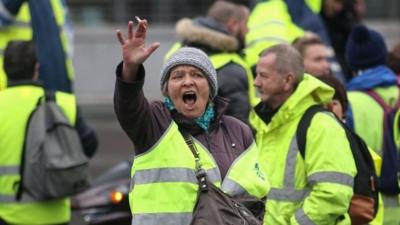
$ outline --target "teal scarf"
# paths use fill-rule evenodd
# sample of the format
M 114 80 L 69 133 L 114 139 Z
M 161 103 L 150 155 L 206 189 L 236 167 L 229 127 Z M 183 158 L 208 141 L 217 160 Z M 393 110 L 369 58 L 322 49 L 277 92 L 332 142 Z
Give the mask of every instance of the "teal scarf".
M 203 115 L 198 118 L 195 119 L 195 121 L 200 127 L 206 131 L 208 131 L 209 128 L 212 121 L 213 121 L 215 113 L 214 108 L 212 103 L 209 103 L 207 107 L 207 108 L 203 114 Z M 164 105 L 171 111 L 175 109 L 175 108 L 173 103 L 169 97 L 164 97 Z

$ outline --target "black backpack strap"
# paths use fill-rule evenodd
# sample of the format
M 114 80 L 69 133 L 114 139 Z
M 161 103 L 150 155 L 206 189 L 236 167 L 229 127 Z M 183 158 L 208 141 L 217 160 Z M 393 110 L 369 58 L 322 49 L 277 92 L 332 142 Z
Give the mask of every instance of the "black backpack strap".
M 296 137 L 299 150 L 300 153 L 304 160 L 305 156 L 306 140 L 307 131 L 310 125 L 312 119 L 316 113 L 321 112 L 326 112 L 327 110 L 321 105 L 313 105 L 307 109 L 300 120 L 296 132 Z

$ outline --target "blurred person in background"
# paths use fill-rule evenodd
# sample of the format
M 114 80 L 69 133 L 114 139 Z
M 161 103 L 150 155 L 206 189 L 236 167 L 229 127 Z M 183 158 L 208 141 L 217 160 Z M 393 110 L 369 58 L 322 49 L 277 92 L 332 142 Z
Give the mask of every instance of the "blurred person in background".
M 382 158 L 382 165 L 381 188 L 384 205 L 384 224 L 400 224 L 400 210 L 399 193 L 394 193 L 393 189 L 398 189 L 399 182 L 395 179 L 393 184 L 387 184 L 383 185 L 382 180 L 385 171 L 384 168 L 388 171 L 393 171 L 397 170 L 396 165 L 391 165 L 394 167 L 384 167 L 391 164 L 385 164 L 385 157 L 389 154 L 385 154 L 384 150 L 385 146 L 384 135 L 387 131 L 384 125 L 384 109 L 368 92 L 373 92 L 390 108 L 398 104 L 400 93 L 396 75 L 391 69 L 387 67 L 387 48 L 384 40 L 381 34 L 363 25 L 357 25 L 353 29 L 348 39 L 346 47 L 346 59 L 353 72 L 354 77 L 349 82 L 347 86 L 349 102 L 349 108 L 346 113 L 347 125 L 351 128 L 364 139 L 368 146 L 375 150 Z M 397 143 L 399 139 L 399 127 L 394 125 L 394 138 Z
M 23 0 L 0 0 L 0 66 L 3 61 L 2 52 L 9 41 L 14 40 L 33 40 L 36 47 L 37 56 L 40 63 L 40 69 L 39 77 L 46 89 L 68 92 L 73 92 L 72 82 L 74 78 L 74 69 L 72 63 L 72 30 L 68 15 L 68 10 L 65 0 L 37 0 L 33 1 Z M 6 87 L 6 81 L 4 71 L 0 67 L 0 89 Z
M 328 50 L 325 45 L 319 37 L 314 34 L 310 33 L 306 33 L 303 37 L 299 38 L 294 41 L 293 45 L 299 52 L 302 55 L 304 64 L 305 72 L 318 77 L 328 74 L 330 74 L 330 68 L 328 60 Z
M 67 6 L 65 0 L 36 0 L 32 1 L 22 0 L 0 0 L 0 65 L 3 64 L 3 50 L 9 41 L 16 40 L 32 40 L 34 44 L 38 62 L 40 64 L 39 71 L 39 79 L 46 90 L 54 90 L 66 92 L 73 94 L 73 85 L 74 69 L 72 63 L 72 28 L 69 19 Z M 95 153 L 98 143 L 97 136 L 95 132 L 84 119 L 79 106 L 77 112 L 77 128 L 85 140 L 92 142 L 95 147 L 91 155 Z M 6 77 L 2 66 L 0 72 L 0 87 L 6 88 Z
M 347 83 L 352 77 L 352 71 L 345 59 L 345 53 L 346 43 L 349 35 L 353 27 L 361 22 L 366 10 L 364 0 L 322 0 L 322 6 L 320 14 L 323 20 L 327 30 L 328 35 L 330 39 L 337 59 L 340 64 Z
M 176 33 L 180 41 L 174 45 L 166 56 L 166 60 L 174 52 L 182 46 L 196 47 L 204 51 L 209 57 L 217 71 L 218 87 L 218 95 L 222 97 L 227 98 L 230 102 L 226 114 L 235 117 L 249 125 L 249 119 L 253 116 L 250 109 L 259 102 L 253 84 L 253 76 L 249 67 L 240 55 L 244 45 L 245 34 L 247 33 L 247 21 L 249 14 L 249 9 L 244 6 L 225 1 L 216 1 L 209 9 L 206 16 L 197 17 L 193 19 L 183 18 L 176 23 Z
M 22 195 L 21 200 L 16 200 L 21 181 L 20 167 L 24 157 L 23 152 L 25 140 L 26 126 L 31 114 L 37 105 L 39 99 L 45 95 L 45 91 L 39 79 L 39 70 L 40 64 L 38 63 L 34 44 L 30 41 L 10 41 L 5 49 L 4 56 L 4 67 L 8 80 L 8 87 L 0 92 L 0 185 L 0 225 L 16 224 L 17 225 L 43 225 L 66 224 L 70 221 L 70 203 L 68 198 L 59 199 L 50 201 L 33 201 L 29 195 Z M 56 102 L 61 108 L 71 124 L 77 129 L 85 154 L 89 157 L 93 156 L 97 147 L 97 139 L 92 130 L 82 123 L 77 110 L 75 96 L 69 93 L 61 92 L 55 92 Z
M 345 83 L 345 77 L 339 64 L 338 64 L 331 46 L 331 41 L 324 24 L 319 14 L 322 4 L 320 0 L 270 0 L 268 1 L 261 1 L 255 6 L 250 15 L 248 24 L 249 30 L 246 37 L 245 57 L 249 65 L 255 72 L 255 65 L 261 52 L 265 49 L 277 43 L 292 43 L 294 40 L 303 36 L 305 32 L 312 32 L 318 35 L 325 45 L 327 50 L 329 65 L 334 74 L 341 82 Z

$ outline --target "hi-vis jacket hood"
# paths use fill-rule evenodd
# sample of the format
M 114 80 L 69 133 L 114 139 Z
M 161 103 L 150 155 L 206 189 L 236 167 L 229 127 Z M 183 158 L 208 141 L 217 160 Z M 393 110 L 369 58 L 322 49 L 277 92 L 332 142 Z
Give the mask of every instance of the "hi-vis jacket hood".
M 224 26 L 211 18 L 207 17 L 200 17 L 193 20 L 186 18 L 179 20 L 176 25 L 176 32 L 179 38 L 183 40 L 184 43 L 194 44 L 208 46 L 216 51 L 229 52 L 233 52 L 238 50 L 239 46 L 238 40 L 228 32 Z
M 276 113 L 273 117 L 268 127 L 269 131 L 281 126 L 282 124 L 287 123 L 292 120 L 300 117 L 306 110 L 309 106 L 316 104 L 325 104 L 331 101 L 334 94 L 334 90 L 330 87 L 321 81 L 311 75 L 305 74 L 303 79 L 298 85 L 293 94 L 284 102 Z

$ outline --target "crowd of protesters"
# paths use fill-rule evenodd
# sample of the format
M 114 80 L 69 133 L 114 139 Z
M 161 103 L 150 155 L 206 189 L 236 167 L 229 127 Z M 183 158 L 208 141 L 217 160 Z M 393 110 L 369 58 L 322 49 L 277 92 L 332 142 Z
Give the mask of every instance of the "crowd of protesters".
M 146 76 L 156 76 L 146 73 L 143 63 L 161 46 L 159 42 L 147 43 L 147 34 L 152 25 L 144 18 L 128 22 L 127 35 L 118 30 L 116 34 L 122 53 L 122 61 L 116 66 L 114 101 L 114 108 L 120 125 L 135 146 L 129 195 L 132 224 L 154 225 L 159 224 L 192 225 L 199 191 L 197 180 L 201 168 L 207 179 L 228 195 L 237 198 L 253 198 L 263 201 L 264 215 L 261 222 L 266 225 L 305 224 L 357 224 L 349 211 L 354 195 L 354 185 L 358 167 L 352 152 L 352 146 L 340 120 L 362 138 L 369 147 L 380 182 L 377 188 L 380 200 L 378 210 L 368 224 L 400 225 L 400 190 L 398 174 L 400 167 L 399 149 L 400 145 L 400 91 L 399 87 L 400 63 L 400 44 L 389 51 L 382 35 L 364 24 L 362 18 L 366 8 L 363 0 L 286 0 L 252 1 L 247 5 L 240 1 L 214 1 L 204 16 L 180 19 L 175 26 L 177 40 L 166 55 L 160 74 L 160 90 L 163 96 L 162 101 L 148 102 L 143 89 Z M 300 122 L 307 110 L 316 105 L 320 105 L 329 111 L 313 116 L 306 135 L 305 156 L 301 155 L 296 134 Z M 18 219 L 8 208 L 8 213 L 2 213 L 3 202 L 1 197 L 5 191 L 0 185 L 0 224 L 19 224 L 27 218 Z M 0 183 L 7 180 L 7 174 L 1 172 L 8 162 L 3 152 L 0 156 Z M 394 140 L 395 151 L 388 154 L 386 138 Z M 36 80 L 39 73 L 38 63 L 27 76 Z M 39 221 L 31 224 L 51 224 L 44 213 Z M 388 173 L 396 174 L 389 187 L 385 180 Z M 385 118 L 392 112 L 394 123 L 388 125 Z M 2 134 L 0 138 L 0 150 L 7 146 Z M 0 93 L 0 98 L 12 88 L 11 84 Z M 68 213 L 57 223 L 68 223 Z M 14 5 L 4 0 L 0 6 Z M 40 31 L 35 38 L 41 41 Z M 16 13 L 11 6 L 8 11 Z M 7 73 L 12 84 L 13 78 Z

